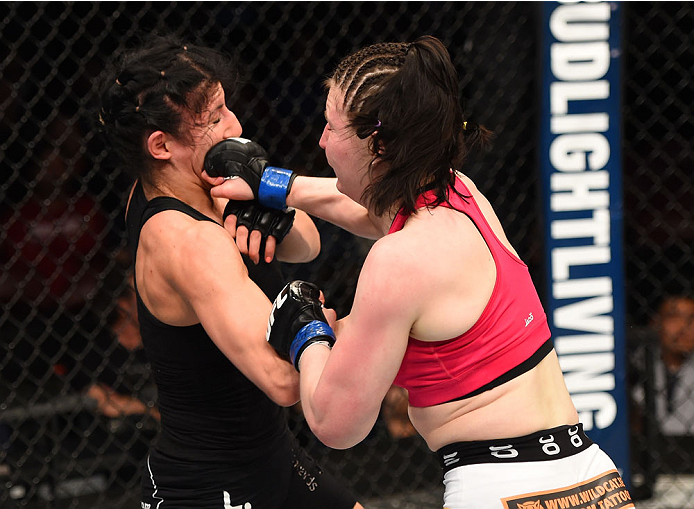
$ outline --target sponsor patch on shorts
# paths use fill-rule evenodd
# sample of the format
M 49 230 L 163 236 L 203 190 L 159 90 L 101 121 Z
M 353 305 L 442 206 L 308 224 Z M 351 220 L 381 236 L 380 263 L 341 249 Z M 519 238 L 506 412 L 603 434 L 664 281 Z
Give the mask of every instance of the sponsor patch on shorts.
M 630 495 L 619 473 L 615 470 L 611 470 L 594 478 L 575 485 L 554 490 L 538 492 L 515 496 L 502 499 L 503 507 L 507 509 L 610 509 L 635 508 Z

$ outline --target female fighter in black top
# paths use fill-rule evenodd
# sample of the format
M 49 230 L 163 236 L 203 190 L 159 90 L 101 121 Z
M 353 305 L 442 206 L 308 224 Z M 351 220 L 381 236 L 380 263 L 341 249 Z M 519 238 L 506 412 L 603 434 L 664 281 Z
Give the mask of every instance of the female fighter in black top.
M 137 178 L 128 203 L 127 226 L 135 262 L 135 283 L 142 340 L 157 382 L 162 431 L 148 458 L 143 476 L 142 507 L 252 509 L 329 507 L 351 509 L 356 503 L 353 496 L 320 468 L 293 442 L 280 407 L 292 405 L 299 399 L 298 375 L 264 339 L 271 306 L 268 296 L 274 296 L 283 283 L 275 263 L 249 264 L 223 225 L 223 210 L 228 200 L 213 199 L 209 193 L 211 185 L 201 178 L 204 156 L 211 146 L 223 139 L 241 135 L 242 128 L 234 113 L 227 108 L 225 93 L 231 92 L 229 60 L 215 51 L 165 38 L 156 38 L 123 55 L 103 84 L 99 119 L 112 151 Z M 297 210 L 290 230 L 276 249 L 277 259 L 292 262 L 307 262 L 317 255 L 320 245 L 317 229 L 306 214 Z M 259 242 L 259 234 L 253 233 L 251 243 Z

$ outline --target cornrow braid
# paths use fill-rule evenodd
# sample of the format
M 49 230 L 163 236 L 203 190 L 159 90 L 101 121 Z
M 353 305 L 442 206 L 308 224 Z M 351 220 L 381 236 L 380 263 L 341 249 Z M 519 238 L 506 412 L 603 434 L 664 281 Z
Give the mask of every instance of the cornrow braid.
M 403 65 L 409 44 L 401 43 L 379 43 L 361 50 L 346 58 L 335 72 L 331 80 L 344 92 L 344 106 L 346 111 L 351 111 L 358 106 L 369 92 L 369 88 L 363 86 L 366 81 L 372 87 L 377 87 L 380 81 L 385 80 Z M 372 79 L 377 76 L 381 78 Z
M 343 59 L 338 65 L 335 70 L 332 77 L 336 82 L 341 83 L 346 75 L 353 73 L 355 68 L 363 62 L 363 59 L 383 51 L 382 48 L 391 44 L 392 43 L 379 43 L 381 44 L 376 44 L 363 49 L 356 52 Z
M 373 156 L 370 168 L 371 179 L 362 199 L 379 215 L 396 208 L 403 208 L 408 212 L 413 212 L 423 187 L 430 186 L 436 195 L 435 206 L 448 199 L 448 193 L 454 178 L 453 170 L 461 169 L 466 156 L 473 146 L 483 146 L 490 133 L 481 126 L 468 122 L 468 130 L 464 129 L 463 111 L 459 101 L 458 77 L 447 50 L 440 40 L 430 36 L 424 36 L 411 43 L 379 43 L 364 48 L 348 56 L 340 62 L 327 82 L 327 86 L 337 88 L 342 97 L 342 109 L 347 115 L 349 126 L 359 138 L 369 140 L 368 146 Z
M 348 111 L 352 111 L 358 108 L 363 102 L 364 98 L 368 96 L 373 88 L 377 88 L 383 82 L 389 78 L 393 73 L 397 72 L 404 62 L 404 55 L 396 57 L 376 57 L 366 64 L 361 67 L 354 76 L 350 85 L 345 92 L 345 100 Z

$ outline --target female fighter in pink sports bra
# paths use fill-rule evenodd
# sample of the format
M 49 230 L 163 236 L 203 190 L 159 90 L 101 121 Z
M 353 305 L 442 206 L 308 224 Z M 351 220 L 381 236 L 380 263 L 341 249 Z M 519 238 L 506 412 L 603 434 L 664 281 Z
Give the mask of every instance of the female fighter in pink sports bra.
M 393 382 L 409 390 L 409 415 L 414 426 L 438 456 L 444 471 L 444 507 L 460 509 L 547 507 L 545 501 L 574 498 L 589 507 L 634 507 L 612 460 L 584 434 L 563 378 L 546 319 L 527 269 L 507 239 L 491 205 L 468 177 L 458 172 L 470 148 L 486 139 L 488 131 L 463 119 L 456 72 L 445 47 L 434 37 L 422 37 L 411 43 L 383 43 L 367 47 L 343 59 L 327 82 L 326 125 L 320 143 L 337 179 L 296 177 L 286 193 L 286 203 L 365 237 L 376 239 L 361 270 L 351 313 L 335 323 L 333 311 L 321 309 L 317 289 L 306 282 L 291 282 L 276 299 L 268 331 L 269 342 L 281 353 L 286 354 L 299 370 L 302 406 L 309 425 L 319 439 L 333 448 L 349 448 L 365 438 L 377 419 L 384 396 Z M 214 187 L 213 195 L 249 199 L 252 195 L 241 178 Z

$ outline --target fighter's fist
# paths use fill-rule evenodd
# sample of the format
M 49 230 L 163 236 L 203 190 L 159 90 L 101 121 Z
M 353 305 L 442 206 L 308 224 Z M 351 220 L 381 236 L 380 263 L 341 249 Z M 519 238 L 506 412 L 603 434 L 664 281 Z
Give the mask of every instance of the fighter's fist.
M 331 347 L 335 344 L 334 332 L 327 322 L 320 300 L 320 290 L 312 283 L 296 280 L 287 284 L 274 301 L 272 311 L 269 319 L 266 338 L 275 349 L 282 355 L 286 355 L 299 371 L 299 361 L 302 354 L 310 345 L 318 343 Z
M 268 165 L 268 157 L 266 152 L 259 144 L 244 138 L 228 138 L 214 145 L 205 156 L 204 169 L 210 177 L 240 177 L 249 185 L 256 199 L 263 205 L 271 208 L 280 209 L 286 209 L 286 199 L 295 176 L 293 171 Z
M 257 143 L 243 138 L 228 138 L 214 145 L 207 153 L 204 162 L 204 168 L 210 177 L 240 177 L 247 182 L 257 197 L 262 174 L 268 164 L 266 151 Z

